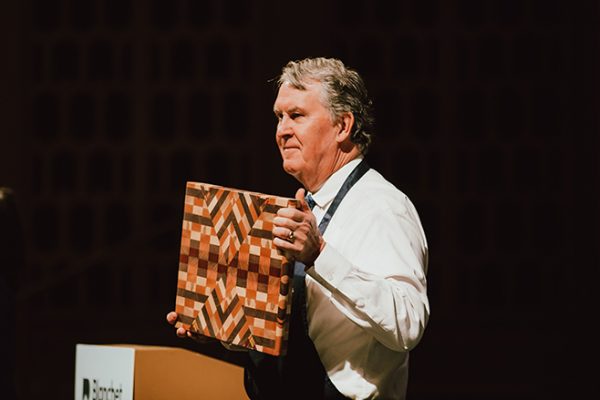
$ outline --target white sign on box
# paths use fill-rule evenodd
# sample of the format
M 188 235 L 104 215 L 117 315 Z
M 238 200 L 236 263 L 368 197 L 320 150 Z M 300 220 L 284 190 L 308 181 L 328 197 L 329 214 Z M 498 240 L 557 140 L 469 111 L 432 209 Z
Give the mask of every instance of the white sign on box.
M 135 351 L 133 348 L 98 345 L 77 344 L 76 351 L 75 394 L 75 400 L 132 400 L 133 396 Z
M 174 347 L 128 344 L 115 344 L 91 345 L 77 344 L 76 352 L 75 400 L 231 400 L 248 400 L 243 386 L 243 367 L 188 350 Z

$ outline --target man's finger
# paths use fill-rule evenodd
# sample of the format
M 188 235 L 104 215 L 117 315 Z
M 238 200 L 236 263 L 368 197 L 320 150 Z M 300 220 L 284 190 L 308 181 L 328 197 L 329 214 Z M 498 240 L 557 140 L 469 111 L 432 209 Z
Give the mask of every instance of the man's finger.
M 173 324 L 177 322 L 177 320 L 178 316 L 176 312 L 172 311 L 173 312 L 169 312 L 166 316 L 167 321 L 169 324 Z
M 297 223 L 303 222 L 305 218 L 305 213 L 299 209 L 293 208 L 282 208 L 278 210 L 277 215 L 274 220 L 274 223 L 277 224 L 276 219 L 278 217 L 287 219 L 293 221 Z M 278 220 L 282 226 L 286 223 L 284 221 Z
M 305 199 L 305 189 L 303 188 L 299 188 L 296 193 L 295 198 L 295 199 L 299 201 L 300 207 L 302 211 L 306 211 L 310 210 L 307 203 Z
M 296 230 L 301 222 L 303 222 L 302 214 L 298 213 L 298 215 L 286 216 L 282 213 L 283 214 L 279 214 L 273 218 L 273 223 L 275 227 L 281 227 L 286 228 L 292 230 Z M 298 212 L 297 209 L 293 211 Z M 286 210 L 292 210 L 291 208 Z
M 294 230 L 290 228 L 284 227 L 275 226 L 273 229 L 273 235 L 277 237 L 281 238 L 285 240 L 290 240 L 290 236 L 291 234 Z
M 295 259 L 297 253 L 297 249 L 295 248 L 295 244 L 283 239 L 278 237 L 273 238 L 273 243 L 279 252 L 289 260 Z
M 294 243 L 291 242 L 285 239 L 283 239 L 279 237 L 275 237 L 273 240 L 273 243 L 276 247 L 281 249 L 285 251 L 291 251 L 296 250 Z

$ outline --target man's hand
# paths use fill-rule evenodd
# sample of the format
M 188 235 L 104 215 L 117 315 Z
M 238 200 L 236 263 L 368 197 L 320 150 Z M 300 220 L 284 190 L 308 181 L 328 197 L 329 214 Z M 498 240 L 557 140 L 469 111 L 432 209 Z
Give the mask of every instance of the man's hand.
M 189 331 L 182 327 L 178 327 L 176 331 L 176 336 L 183 338 L 187 337 L 195 340 L 200 343 L 209 343 L 215 340 L 206 336 L 202 335 Z M 166 316 L 167 322 L 172 325 L 176 323 L 178 318 L 178 314 L 174 311 L 170 311 Z
M 281 208 L 273 220 L 274 225 L 273 232 L 274 238 L 273 242 L 276 247 L 281 250 L 288 259 L 299 261 L 306 265 L 307 267 L 312 266 L 320 253 L 325 243 L 318 228 L 315 217 L 312 213 L 307 204 L 305 198 L 305 190 L 301 188 L 296 193 L 295 198 L 299 201 L 300 209 L 292 208 Z

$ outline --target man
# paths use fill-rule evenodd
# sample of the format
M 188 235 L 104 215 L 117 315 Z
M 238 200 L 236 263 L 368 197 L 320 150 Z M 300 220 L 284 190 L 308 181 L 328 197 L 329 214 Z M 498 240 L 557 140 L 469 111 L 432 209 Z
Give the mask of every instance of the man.
M 408 376 L 408 353 L 420 340 L 428 320 L 429 306 L 426 292 L 427 244 L 416 210 L 408 198 L 373 169 L 369 169 L 363 159 L 372 138 L 370 104 L 361 76 L 336 59 L 316 58 L 287 63 L 279 79 L 279 91 L 273 108 L 277 119 L 276 139 L 283 161 L 283 168 L 304 186 L 296 194 L 302 209 L 282 208 L 274 220 L 274 244 L 297 264 L 294 298 L 303 300 L 300 305 L 293 304 L 287 356 L 277 358 L 251 352 L 246 370 L 246 389 L 251 399 L 291 398 L 322 399 L 352 398 L 357 399 L 405 399 Z M 168 319 L 172 324 L 177 316 L 170 313 Z M 179 335 L 189 334 L 180 329 Z

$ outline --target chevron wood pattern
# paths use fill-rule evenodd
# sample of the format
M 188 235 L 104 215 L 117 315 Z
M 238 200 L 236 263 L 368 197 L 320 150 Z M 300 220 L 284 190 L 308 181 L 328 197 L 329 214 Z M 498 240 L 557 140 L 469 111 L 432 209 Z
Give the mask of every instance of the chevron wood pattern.
M 179 319 L 176 325 L 225 342 L 274 355 L 285 354 L 287 342 L 289 316 L 291 312 L 291 285 L 292 264 L 273 247 L 272 242 L 273 218 L 280 207 L 297 207 L 297 201 L 293 199 L 223 187 L 206 183 L 188 182 L 186 188 L 181 239 L 176 306 Z

